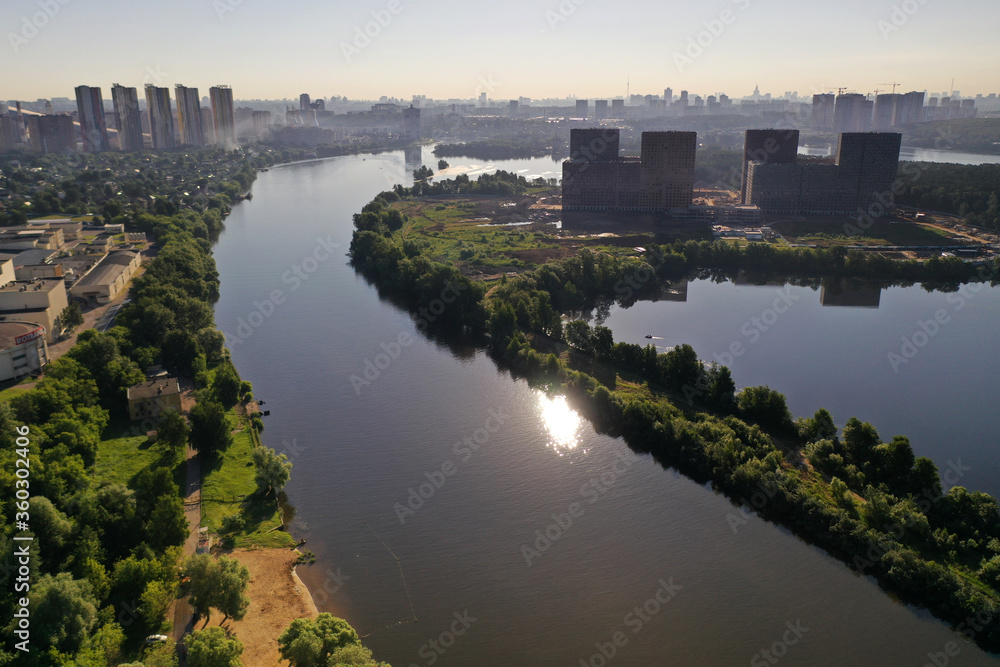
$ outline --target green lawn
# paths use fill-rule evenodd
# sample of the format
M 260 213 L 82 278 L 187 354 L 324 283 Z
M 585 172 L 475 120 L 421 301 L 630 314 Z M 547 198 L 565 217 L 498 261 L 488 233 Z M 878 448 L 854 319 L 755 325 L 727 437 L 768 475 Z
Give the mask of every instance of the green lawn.
M 18 382 L 10 381 L 3 383 L 0 390 L 0 402 L 5 402 L 10 400 L 16 396 L 30 390 L 32 386 L 25 386 L 36 381 L 34 378 L 28 377 Z
M 120 483 L 126 485 L 140 472 L 145 469 L 166 466 L 172 470 L 175 482 L 182 491 L 185 484 L 185 467 L 180 455 L 172 456 L 161 447 L 147 441 L 145 435 L 130 435 L 130 423 L 112 423 L 105 431 L 106 438 L 99 444 L 95 468 L 95 477 L 98 483 Z
M 257 494 L 254 479 L 255 469 L 252 462 L 251 453 L 256 444 L 254 436 L 248 426 L 233 435 L 233 444 L 214 461 L 202 465 L 202 525 L 218 535 L 225 517 L 242 513 L 247 527 L 235 536 L 235 547 L 282 547 L 294 545 L 294 539 L 284 530 L 269 531 L 281 523 L 280 513 L 277 501 L 273 497 L 263 498 Z M 238 428 L 241 420 L 234 412 L 229 416 L 234 430 Z

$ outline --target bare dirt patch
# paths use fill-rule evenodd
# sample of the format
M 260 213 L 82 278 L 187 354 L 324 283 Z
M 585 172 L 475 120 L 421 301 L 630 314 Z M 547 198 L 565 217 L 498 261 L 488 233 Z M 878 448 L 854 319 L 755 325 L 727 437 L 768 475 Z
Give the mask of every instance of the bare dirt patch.
M 295 574 L 293 569 L 299 552 L 288 549 L 261 549 L 257 550 L 236 550 L 228 554 L 247 567 L 250 572 L 250 582 L 247 593 L 251 604 L 243 621 L 227 620 L 224 626 L 232 631 L 244 646 L 242 662 L 249 667 L 267 667 L 289 664 L 279 657 L 277 639 L 295 618 L 317 618 L 318 612 L 308 591 Z M 222 615 L 213 611 L 209 625 L 220 625 Z

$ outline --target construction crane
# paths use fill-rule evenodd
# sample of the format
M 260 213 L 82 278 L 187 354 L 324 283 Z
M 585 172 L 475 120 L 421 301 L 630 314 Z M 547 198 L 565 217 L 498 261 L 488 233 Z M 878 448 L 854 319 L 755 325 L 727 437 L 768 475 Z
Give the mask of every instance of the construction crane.
M 892 93 L 895 94 L 896 87 L 900 85 L 902 85 L 901 84 L 894 82 L 891 82 L 887 83 L 879 83 L 876 85 L 883 86 L 892 86 Z

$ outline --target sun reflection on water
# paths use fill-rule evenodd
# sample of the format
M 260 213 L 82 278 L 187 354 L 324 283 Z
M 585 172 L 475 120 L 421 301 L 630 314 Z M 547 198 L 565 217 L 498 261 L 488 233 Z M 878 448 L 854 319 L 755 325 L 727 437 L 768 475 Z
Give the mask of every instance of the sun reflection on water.
M 549 396 L 539 391 L 539 404 L 542 421 L 549 435 L 549 445 L 560 455 L 577 448 L 580 444 L 579 431 L 582 419 L 568 404 L 565 396 Z

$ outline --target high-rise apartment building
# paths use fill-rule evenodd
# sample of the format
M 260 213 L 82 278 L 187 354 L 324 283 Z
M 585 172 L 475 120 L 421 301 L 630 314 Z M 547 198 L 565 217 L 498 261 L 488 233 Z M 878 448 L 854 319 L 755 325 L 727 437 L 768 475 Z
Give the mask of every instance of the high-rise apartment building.
M 799 137 L 799 130 L 775 129 L 762 129 L 760 130 L 746 130 L 745 135 L 744 158 L 743 157 L 740 202 L 747 205 L 747 185 L 748 167 L 751 162 L 757 162 L 785 164 L 796 162 Z
M 894 126 L 894 122 L 897 112 L 897 107 L 903 95 L 890 93 L 876 95 L 873 120 L 873 129 L 877 131 L 889 129 Z
M 860 132 L 869 131 L 871 127 L 873 107 L 873 102 L 867 99 L 865 95 L 854 93 L 847 93 L 836 96 L 834 115 L 834 129 L 838 132 Z
M 641 138 L 640 208 L 647 210 L 662 211 L 686 207 L 692 204 L 697 136 L 696 132 L 664 131 L 660 132 L 643 132 Z
M 197 88 L 190 88 L 178 83 L 175 87 L 175 96 L 177 107 L 180 144 L 192 146 L 201 146 L 205 144 L 200 100 Z
M 267 138 L 270 132 L 271 116 L 271 111 L 259 111 L 255 110 L 252 114 L 253 127 L 254 135 L 258 138 Z
M 421 110 L 415 107 L 411 104 L 409 108 L 403 110 L 402 114 L 403 120 L 403 133 L 405 138 L 410 141 L 419 141 L 421 138 Z
M 170 149 L 175 147 L 173 115 L 171 108 L 169 89 L 165 87 L 157 87 L 148 83 L 145 87 L 145 91 L 149 121 L 152 149 Z
M 235 113 L 232 91 L 229 86 L 221 85 L 210 88 L 210 97 L 214 132 L 216 143 L 227 148 L 233 148 L 237 143 Z
M 112 100 L 117 121 L 116 126 L 118 130 L 119 150 L 130 151 L 142 150 L 144 146 L 142 134 L 137 92 L 135 87 L 124 87 L 116 83 L 112 88 Z
M 901 142 L 901 134 L 889 132 L 870 132 L 866 133 L 843 133 L 839 138 L 836 164 L 840 170 L 840 177 L 856 198 L 852 208 L 867 208 L 872 202 L 892 196 L 891 187 L 896 176 Z
M 109 140 L 105 117 L 101 88 L 82 85 L 75 88 L 80 127 L 83 143 L 83 150 L 89 152 L 105 151 L 110 149 Z
M 608 100 L 595 100 L 594 108 L 595 112 L 595 119 L 602 119 L 607 118 L 608 114 Z
M 5 151 L 13 149 L 20 143 L 19 134 L 16 117 L 12 114 L 0 113 L 0 151 Z
M 29 146 L 31 150 L 44 153 L 58 153 L 75 152 L 77 148 L 76 135 L 72 117 L 68 115 L 34 115 L 27 117 L 29 140 Z
M 640 159 L 619 157 L 619 130 L 606 128 L 570 130 L 570 159 L 563 163 L 563 210 L 595 210 L 665 212 L 690 206 L 693 194 L 695 153 L 697 141 L 695 132 L 643 132 Z
M 588 100 L 577 100 L 575 106 L 575 116 L 582 118 L 587 118 L 588 114 Z
M 901 96 L 901 99 L 897 102 L 896 113 L 894 117 L 893 125 L 897 127 L 913 123 L 924 122 L 924 92 L 912 91 Z
M 811 121 L 813 129 L 830 130 L 834 128 L 835 95 L 831 94 L 818 94 L 813 96 L 811 112 Z
M 893 196 L 892 187 L 897 172 L 901 135 L 897 133 L 867 132 L 863 133 L 842 133 L 839 138 L 836 159 L 799 158 L 790 163 L 751 161 L 748 165 L 745 203 L 759 207 L 763 213 L 775 215 L 854 215 L 864 211 L 873 216 L 889 213 Z

